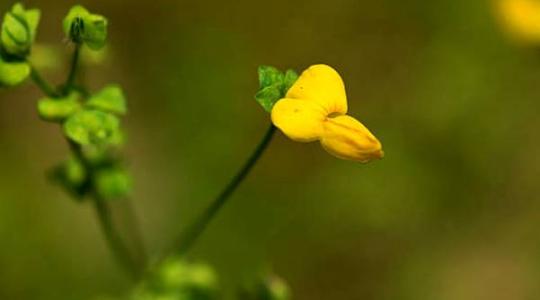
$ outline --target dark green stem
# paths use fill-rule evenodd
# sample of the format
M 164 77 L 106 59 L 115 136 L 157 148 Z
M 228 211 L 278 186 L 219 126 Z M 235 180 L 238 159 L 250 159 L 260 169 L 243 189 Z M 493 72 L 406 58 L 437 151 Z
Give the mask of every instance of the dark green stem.
M 226 203 L 230 197 L 247 176 L 260 158 L 269 144 L 275 132 L 276 128 L 271 124 L 258 146 L 236 175 L 232 179 L 220 194 L 215 199 L 210 205 L 183 234 L 178 241 L 177 247 L 177 252 L 181 255 L 185 254 L 192 246 L 201 235 L 215 216 Z
M 63 95 L 65 95 L 69 94 L 75 83 L 75 81 L 79 64 L 79 60 L 81 49 L 81 44 L 79 43 L 75 43 L 75 49 L 72 58 L 70 70 L 64 86 L 63 87 Z
M 88 179 L 84 185 L 86 192 L 92 197 L 97 216 L 102 230 L 108 245 L 110 249 L 120 265 L 127 270 L 129 274 L 136 278 L 140 277 L 146 267 L 146 258 L 140 233 L 136 233 L 137 243 L 141 250 L 141 267 L 139 267 L 136 260 L 131 254 L 114 225 L 108 202 L 96 193 L 93 180 L 93 167 L 85 157 L 81 146 L 68 139 L 68 143 L 72 152 L 83 165 L 88 175 Z M 58 97 L 62 95 L 66 95 L 73 89 L 77 89 L 87 95 L 88 93 L 84 87 L 75 85 L 75 81 L 80 53 L 80 44 L 76 44 L 76 47 L 73 56 L 69 74 L 65 84 L 63 85 L 61 93 L 55 90 L 40 74 L 33 66 L 31 69 L 31 77 L 35 84 L 41 89 L 43 93 L 50 97 Z M 133 223 L 137 222 L 131 214 Z M 138 226 L 132 229 L 138 232 Z
M 103 233 L 113 254 L 117 260 L 127 272 L 128 274 L 132 275 L 134 279 L 139 279 L 143 271 L 139 268 L 135 260 L 121 238 L 120 234 L 115 229 L 114 223 L 113 223 L 109 205 L 107 201 L 99 196 L 94 194 L 93 196 L 94 200 L 93 202 L 98 219 Z
M 110 210 L 109 203 L 98 194 L 95 190 L 93 179 L 96 176 L 93 174 L 94 169 L 90 162 L 85 157 L 81 145 L 77 144 L 70 140 L 67 140 L 72 153 L 74 154 L 78 161 L 80 161 L 87 173 L 87 179 L 84 186 L 89 195 L 92 197 L 97 216 L 103 233 L 111 251 L 121 266 L 135 279 L 139 277 L 142 271 L 137 265 L 136 261 L 131 254 L 114 225 Z

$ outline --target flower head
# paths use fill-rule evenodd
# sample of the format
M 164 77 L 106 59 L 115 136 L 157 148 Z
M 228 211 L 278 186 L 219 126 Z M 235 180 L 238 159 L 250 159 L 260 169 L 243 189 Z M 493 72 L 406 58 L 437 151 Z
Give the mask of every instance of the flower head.
M 304 71 L 298 79 L 290 88 L 284 97 L 276 102 L 271 111 L 271 116 L 273 124 L 292 140 L 300 142 L 308 142 L 319 141 L 325 150 L 339 158 L 365 163 L 383 157 L 382 145 L 375 136 L 362 124 L 354 118 L 347 115 L 347 99 L 344 84 L 340 76 L 332 67 L 325 65 L 314 65 Z
M 502 25 L 507 32 L 515 39 L 527 43 L 540 43 L 540 1 L 536 0 L 497 0 L 496 4 L 497 4 L 496 10 Z

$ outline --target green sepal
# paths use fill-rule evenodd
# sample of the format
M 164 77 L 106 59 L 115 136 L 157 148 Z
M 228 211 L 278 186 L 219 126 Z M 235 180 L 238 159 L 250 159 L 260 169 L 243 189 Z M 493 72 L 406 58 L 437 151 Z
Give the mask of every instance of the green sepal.
M 91 97 L 86 104 L 87 107 L 92 108 L 106 112 L 123 115 L 127 112 L 125 96 L 120 86 L 118 85 L 108 85 L 96 94 Z
M 52 169 L 52 170 L 49 174 L 50 179 L 55 182 L 61 185 L 66 191 L 77 199 L 82 199 L 86 192 L 87 174 L 86 170 L 80 161 L 73 157 L 70 157 L 69 159 L 60 165 Z
M 284 73 L 280 71 L 276 68 L 271 66 L 261 66 L 258 68 L 259 84 L 259 91 L 256 93 L 255 98 L 260 105 L 268 112 L 270 112 L 277 101 L 285 97 L 286 93 L 298 78 L 298 76 L 296 72 L 292 70 L 288 70 Z
M 107 31 L 108 21 L 104 16 L 90 13 L 87 9 L 79 5 L 77 5 L 72 7 L 65 18 L 64 17 L 63 26 L 64 32 L 69 39 L 75 43 L 83 43 L 93 50 L 98 50 L 104 47 L 107 39 Z
M 6 86 L 9 87 L 14 86 L 20 84 L 26 80 L 29 76 L 31 72 L 31 68 L 30 68 L 29 64 L 22 62 L 5 62 L 0 56 L 0 87 Z
M 114 167 L 105 168 L 98 170 L 95 174 L 94 182 L 96 190 L 99 195 L 105 199 L 111 200 L 116 199 L 127 197 L 130 193 L 132 188 L 132 180 L 129 174 L 124 170 L 120 168 L 112 166 Z
M 119 119 L 112 114 L 96 110 L 83 110 L 74 114 L 67 119 L 64 124 L 64 132 L 68 138 L 77 143 L 83 145 L 107 145 L 112 141 L 114 136 L 119 129 Z
M 38 108 L 38 113 L 41 118 L 46 121 L 59 122 L 63 121 L 75 113 L 81 110 L 81 105 L 78 98 L 80 96 L 76 93 L 72 93 L 68 96 L 63 98 L 45 98 L 39 101 L 37 106 Z
M 24 6 L 20 3 L 16 3 L 9 12 L 5 13 L 1 28 L 0 39 L 2 48 L 7 54 L 22 58 L 26 57 L 29 53 L 35 38 L 41 14 L 39 9 L 35 9 L 25 10 Z

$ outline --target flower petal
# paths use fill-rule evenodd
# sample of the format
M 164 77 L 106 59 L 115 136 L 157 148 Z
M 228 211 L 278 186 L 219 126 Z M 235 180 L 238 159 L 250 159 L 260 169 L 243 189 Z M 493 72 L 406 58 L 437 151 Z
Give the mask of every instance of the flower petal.
M 499 0 L 499 12 L 500 18 L 509 34 L 521 41 L 526 42 L 540 42 L 540 3 L 535 0 Z
M 287 98 L 308 100 L 317 102 L 325 108 L 327 112 L 327 115 L 334 113 L 343 114 L 347 114 L 347 99 L 344 84 L 342 79 L 335 69 L 329 66 L 320 64 L 321 65 L 313 65 L 303 72 L 299 78 L 289 90 L 286 96 Z
M 383 153 L 381 144 L 373 134 L 361 123 L 352 117 L 346 115 L 327 119 L 324 123 L 324 133 L 321 138 L 321 143 L 325 150 L 339 158 L 357 161 L 365 163 L 375 159 L 379 159 L 383 157 Z
M 316 103 L 308 100 L 290 99 L 285 98 L 278 101 L 274 106 L 271 113 L 272 123 L 290 138 L 299 142 L 309 142 L 317 140 L 323 132 L 323 123 L 326 117 L 326 113 L 323 107 Z

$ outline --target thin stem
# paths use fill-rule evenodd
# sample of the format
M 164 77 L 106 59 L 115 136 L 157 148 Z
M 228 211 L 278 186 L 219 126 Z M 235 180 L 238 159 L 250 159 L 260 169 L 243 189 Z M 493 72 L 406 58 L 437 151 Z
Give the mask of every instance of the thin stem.
M 54 97 L 58 96 L 58 94 L 55 90 L 41 75 L 32 65 L 31 68 L 31 75 L 30 73 L 31 78 L 36 85 L 43 93 L 49 97 Z
M 247 176 L 267 148 L 275 132 L 276 128 L 271 124 L 258 146 L 236 175 L 232 179 L 220 194 L 215 199 L 210 205 L 183 234 L 178 241 L 177 247 L 177 252 L 181 255 L 186 253 L 191 248 L 215 216 L 226 203 L 230 197 Z
M 79 64 L 79 60 L 81 49 L 81 44 L 79 43 L 75 43 L 75 49 L 72 58 L 70 70 L 64 86 L 62 91 L 64 95 L 66 95 L 70 92 L 74 85 L 76 77 Z
M 68 139 L 67 141 L 70 147 L 71 151 L 79 161 L 80 161 L 87 173 L 87 179 L 84 185 L 86 189 L 92 198 L 96 213 L 103 233 L 111 251 L 121 266 L 131 275 L 136 279 L 139 277 L 142 271 L 137 265 L 136 261 L 132 256 L 128 248 L 124 243 L 120 235 L 114 225 L 110 211 L 109 203 L 96 193 L 93 180 L 94 176 L 92 166 L 85 157 L 81 146 Z
M 105 199 L 103 199 L 97 195 L 93 195 L 95 209 L 101 228 L 110 248 L 117 260 L 128 272 L 128 274 L 132 275 L 134 279 L 138 279 L 140 277 L 142 270 L 140 270 L 135 261 L 131 256 L 129 251 L 122 240 L 120 234 L 115 229 L 114 223 L 113 223 L 109 205 Z
M 110 209 L 109 203 L 96 193 L 93 180 L 93 167 L 85 157 L 81 146 L 67 139 L 71 151 L 83 165 L 88 175 L 89 179 L 85 182 L 84 187 L 88 194 L 92 197 L 95 209 L 100 225 L 109 247 L 119 264 L 125 268 L 135 279 L 141 276 L 146 266 L 146 255 L 144 251 L 141 235 L 138 232 L 138 226 L 134 227 L 136 242 L 141 250 L 141 267 L 138 266 L 136 259 L 133 258 L 128 248 L 123 241 L 120 234 L 115 228 Z M 35 84 L 41 89 L 43 93 L 50 97 L 56 97 L 67 94 L 73 89 L 77 89 L 82 91 L 87 94 L 85 87 L 75 85 L 75 81 L 80 53 L 80 44 L 76 44 L 69 75 L 62 89 L 62 94 L 55 90 L 40 74 L 34 67 L 31 67 L 31 77 Z M 131 222 L 136 223 L 134 217 Z M 129 217 L 133 217 L 131 211 Z

